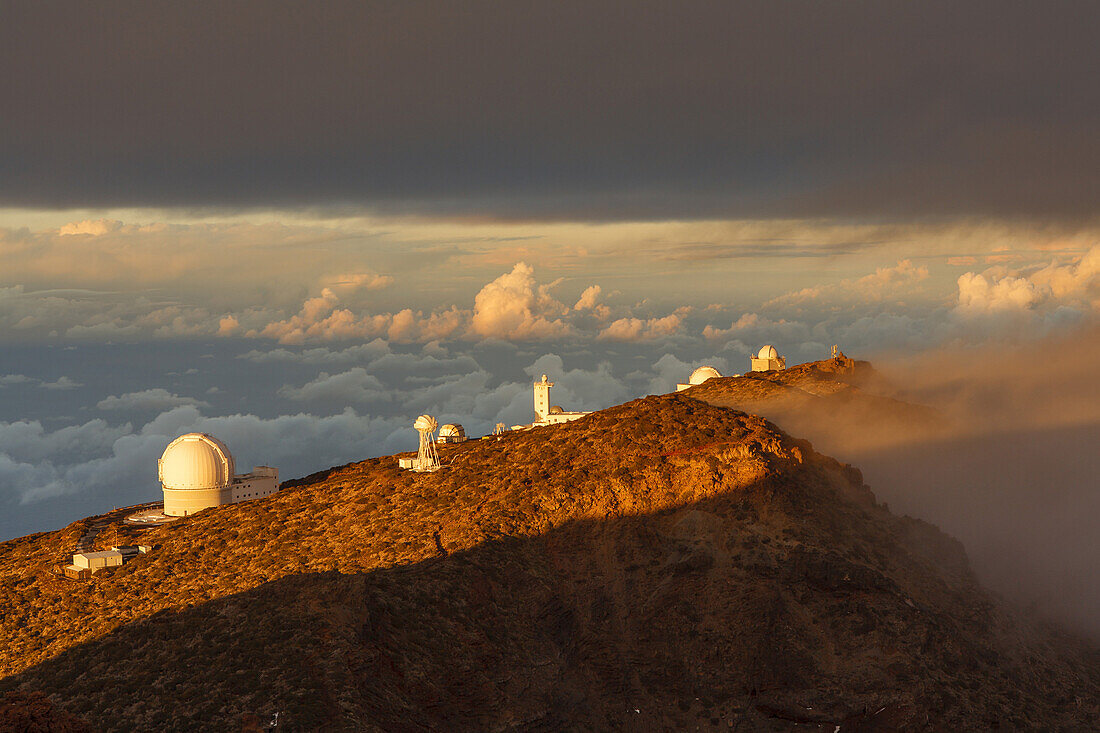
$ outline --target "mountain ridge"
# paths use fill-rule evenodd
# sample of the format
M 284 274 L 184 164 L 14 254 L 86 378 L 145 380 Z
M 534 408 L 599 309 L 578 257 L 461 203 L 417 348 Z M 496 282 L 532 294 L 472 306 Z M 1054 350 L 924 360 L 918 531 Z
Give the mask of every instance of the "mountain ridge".
M 759 417 L 694 399 L 710 382 L 688 392 L 635 400 L 567 424 L 441 447 L 445 470 L 430 475 L 399 471 L 392 456 L 336 467 L 292 483 L 271 499 L 210 509 L 145 535 L 157 549 L 111 574 L 73 585 L 32 564 L 80 537 L 81 524 L 0 545 L 2 597 L 0 690 L 40 690 L 62 709 L 104 729 L 223 729 L 278 712 L 289 729 L 372 729 L 385 730 L 736 727 L 767 730 L 873 730 L 1044 726 L 1068 730 L 1095 725 L 1100 660 L 1095 648 L 1005 607 L 978 586 L 959 543 L 921 520 L 894 516 L 876 500 L 859 473 Z

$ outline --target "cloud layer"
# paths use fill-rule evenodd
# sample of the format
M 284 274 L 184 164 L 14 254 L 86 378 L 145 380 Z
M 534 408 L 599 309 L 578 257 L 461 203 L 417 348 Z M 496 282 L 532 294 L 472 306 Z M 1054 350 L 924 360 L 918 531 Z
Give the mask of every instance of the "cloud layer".
M 75 340 L 90 342 L 209 338 L 266 340 L 294 346 L 362 342 L 429 344 L 501 340 L 517 342 L 542 341 L 680 343 L 701 339 L 746 352 L 761 342 L 781 341 L 796 356 L 816 354 L 835 342 L 854 349 L 925 348 L 952 341 L 979 343 L 990 338 L 1032 338 L 1095 322 L 1100 313 L 1100 245 L 1048 240 L 1029 248 L 994 247 L 981 256 L 945 255 L 907 258 L 841 279 L 820 273 L 815 284 L 757 301 L 755 307 L 738 307 L 737 302 L 702 304 L 690 289 L 680 302 L 629 301 L 620 290 L 609 291 L 585 277 L 547 277 L 524 261 L 494 271 L 478 286 L 472 270 L 461 275 L 469 296 L 423 308 L 425 297 L 407 286 L 403 275 L 384 275 L 362 268 L 336 275 L 308 275 L 296 286 L 281 288 L 279 297 L 250 304 L 250 297 L 226 300 L 224 310 L 159 296 L 158 289 L 108 291 L 85 288 L 30 290 L 20 283 L 0 288 L 0 334 L 12 338 Z M 145 227 L 89 225 L 81 221 L 64 240 L 138 236 Z M 56 390 L 75 389 L 80 383 L 60 378 L 37 382 L 41 388 Z M 57 247 L 53 240 L 30 235 L 22 239 L 51 251 Z M 185 238 L 222 230 L 184 227 L 177 234 Z M 399 308 L 384 308 L 379 293 L 392 293 Z M 181 292 L 206 301 L 202 289 Z M 262 278 L 239 289 L 264 288 Z M 968 268 L 981 260 L 992 265 L 984 270 Z M 123 246 L 111 239 L 103 253 Z M 750 295 L 740 295 L 741 303 L 752 303 Z M 307 290 L 296 303 L 290 295 Z M 221 282 L 233 293 L 231 278 Z M 94 267 L 88 284 L 97 284 Z

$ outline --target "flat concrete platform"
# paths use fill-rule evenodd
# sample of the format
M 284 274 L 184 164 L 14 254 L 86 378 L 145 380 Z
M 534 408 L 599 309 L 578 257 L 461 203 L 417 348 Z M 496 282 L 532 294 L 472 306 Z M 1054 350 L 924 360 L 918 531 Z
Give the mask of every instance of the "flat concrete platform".
M 129 525 L 148 526 L 154 526 L 171 522 L 181 518 L 174 516 L 168 516 L 163 513 L 163 504 L 145 509 L 125 517 L 124 523 Z

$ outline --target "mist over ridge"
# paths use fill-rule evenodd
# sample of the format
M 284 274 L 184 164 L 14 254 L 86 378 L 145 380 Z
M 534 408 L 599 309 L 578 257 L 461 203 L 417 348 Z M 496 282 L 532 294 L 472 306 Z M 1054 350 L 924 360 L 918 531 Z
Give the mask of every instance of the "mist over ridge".
M 809 439 L 818 450 L 859 467 L 877 496 L 895 511 L 929 520 L 963 542 L 982 582 L 1019 603 L 1036 607 L 1061 622 L 1100 639 L 1100 596 L 1089 579 L 1095 575 L 1100 557 L 1100 541 L 1092 528 L 1100 500 L 1095 488 L 1100 459 L 1095 448 L 1100 438 L 1100 332 L 1092 329 L 1021 345 L 954 346 L 917 353 L 887 355 L 873 363 L 877 374 L 858 385 L 868 394 L 887 398 L 887 402 L 848 403 L 824 400 L 787 399 L 782 395 L 741 402 L 720 402 L 761 413 L 792 434 Z M 892 398 L 933 408 L 935 417 L 891 405 Z

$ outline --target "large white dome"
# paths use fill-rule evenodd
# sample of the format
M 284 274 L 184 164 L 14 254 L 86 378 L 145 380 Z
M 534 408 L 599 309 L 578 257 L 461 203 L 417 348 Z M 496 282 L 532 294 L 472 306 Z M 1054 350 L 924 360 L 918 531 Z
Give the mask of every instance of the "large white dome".
M 699 385 L 712 378 L 721 377 L 720 371 L 711 366 L 701 366 L 693 371 L 689 378 L 689 385 Z
M 159 461 L 159 478 L 165 489 L 219 489 L 228 486 L 235 473 L 234 459 L 225 445 L 210 435 L 199 433 L 188 433 L 177 438 L 169 444 Z
M 771 359 L 778 358 L 778 353 L 775 347 L 769 344 L 761 348 L 758 354 L 758 359 Z

